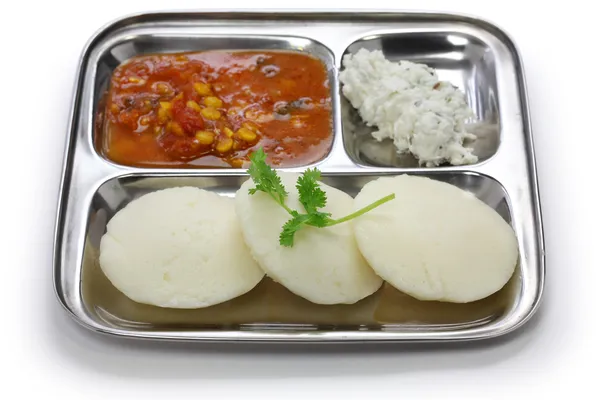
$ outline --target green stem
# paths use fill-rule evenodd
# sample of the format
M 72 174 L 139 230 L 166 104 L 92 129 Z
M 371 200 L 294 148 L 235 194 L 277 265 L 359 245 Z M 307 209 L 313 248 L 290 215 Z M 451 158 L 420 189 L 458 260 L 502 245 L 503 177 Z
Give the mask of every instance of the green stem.
M 281 200 L 276 197 L 273 193 L 269 192 L 267 193 L 278 203 L 291 215 L 293 215 L 292 211 L 284 202 L 284 200 Z
M 342 218 L 330 221 L 327 226 L 331 226 L 346 222 L 352 219 L 362 215 L 383 204 L 394 199 L 396 194 L 391 194 L 386 196 L 379 200 L 361 209 Z

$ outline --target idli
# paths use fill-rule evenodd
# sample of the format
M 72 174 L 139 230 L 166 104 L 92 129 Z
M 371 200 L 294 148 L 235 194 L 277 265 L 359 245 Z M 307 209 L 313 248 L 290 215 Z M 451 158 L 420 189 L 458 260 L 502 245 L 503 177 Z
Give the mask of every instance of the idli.
M 510 225 L 493 209 L 471 194 L 450 184 L 423 177 L 402 175 L 394 177 L 383 177 L 367 183 L 355 198 L 354 209 L 357 210 L 391 192 L 395 193 L 395 199 L 355 219 L 354 224 L 355 235 L 361 252 L 377 274 L 399 290 L 419 300 L 434 300 L 461 303 L 476 301 L 495 293 L 507 283 L 516 268 L 518 256 L 518 246 L 516 236 Z
M 375 274 L 359 251 L 354 236 L 351 222 L 342 223 L 334 226 L 323 228 L 304 226 L 295 235 L 293 247 L 280 246 L 279 235 L 283 226 L 291 217 L 289 213 L 267 194 L 260 191 L 250 196 L 249 189 L 255 187 L 253 180 L 247 180 L 236 194 L 236 210 L 245 240 L 252 254 L 266 274 L 295 294 L 317 304 L 352 304 L 376 292 L 382 284 L 382 279 Z M 327 204 L 321 211 L 331 213 L 333 218 L 342 218 L 352 211 L 353 199 L 348 194 L 320 182 L 319 186 L 327 194 Z M 288 194 L 285 202 L 288 207 L 303 213 L 305 211 L 299 200 L 295 185 L 299 174 L 277 171 Z
M 117 289 L 134 301 L 166 308 L 203 308 L 230 300 L 249 291 L 257 285 L 265 274 L 253 259 L 244 241 L 235 212 L 234 200 L 211 192 L 192 187 L 179 187 L 149 193 L 131 202 L 110 220 L 100 243 L 100 268 Z

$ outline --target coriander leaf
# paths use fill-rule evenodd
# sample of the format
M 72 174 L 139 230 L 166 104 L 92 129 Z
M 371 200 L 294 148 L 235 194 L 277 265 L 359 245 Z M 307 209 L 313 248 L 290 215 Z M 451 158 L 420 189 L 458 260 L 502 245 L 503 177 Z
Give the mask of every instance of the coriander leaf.
M 300 228 L 311 216 L 307 214 L 300 214 L 294 211 L 293 214 L 294 214 L 293 218 L 287 221 L 284 225 L 280 234 L 279 239 L 280 245 L 287 247 L 292 247 L 294 240 L 294 235 Z
M 267 193 L 282 205 L 284 205 L 284 201 L 288 194 L 275 170 L 270 167 L 266 162 L 266 155 L 261 147 L 257 151 L 250 155 L 251 164 L 248 170 L 248 172 L 255 184 L 255 188 L 250 189 L 249 192 L 252 195 L 259 191 Z
M 318 212 L 314 212 L 316 213 L 309 214 L 310 218 L 305 224 L 317 227 L 325 227 L 329 225 L 331 221 L 332 221 L 330 217 L 331 215 L 330 213 Z
M 295 210 L 291 209 L 285 204 L 285 200 L 288 195 L 277 172 L 266 163 L 266 155 L 261 148 L 250 156 L 251 163 L 248 172 L 256 186 L 248 191 L 252 195 L 259 191 L 265 192 L 293 217 L 285 223 L 279 236 L 280 245 L 288 247 L 293 247 L 295 233 L 305 225 L 321 228 L 337 225 L 358 217 L 395 198 L 395 194 L 391 194 L 342 218 L 332 219 L 331 214 L 317 210 L 326 206 L 327 200 L 326 193 L 319 187 L 320 173 L 316 168 L 306 170 L 298 179 L 296 185 L 300 203 L 304 206 L 306 213 L 302 214 Z
M 309 214 L 316 213 L 318 208 L 322 208 L 326 205 L 327 199 L 326 193 L 320 188 L 318 182 L 321 176 L 320 171 L 315 168 L 313 169 L 308 169 L 298 178 L 296 186 L 299 194 L 299 200 Z

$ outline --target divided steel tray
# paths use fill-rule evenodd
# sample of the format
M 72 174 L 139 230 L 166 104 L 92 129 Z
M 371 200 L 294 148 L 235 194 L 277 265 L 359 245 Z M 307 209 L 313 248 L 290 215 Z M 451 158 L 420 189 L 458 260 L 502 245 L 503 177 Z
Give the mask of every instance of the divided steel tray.
M 544 287 L 544 243 L 534 154 L 522 62 L 513 41 L 496 26 L 476 18 L 455 14 L 398 12 L 337 13 L 279 12 L 175 12 L 132 15 L 111 23 L 96 34 L 87 44 L 80 62 L 65 153 L 56 227 L 54 263 L 54 284 L 59 301 L 75 320 L 94 331 L 136 338 L 213 341 L 368 342 L 431 342 L 485 339 L 503 335 L 523 325 L 536 312 Z M 471 192 L 498 211 L 513 226 L 518 238 L 520 261 L 512 280 L 498 293 L 477 303 L 460 305 L 417 301 L 385 285 L 379 292 L 352 306 L 319 306 L 302 300 L 267 278 L 247 295 L 223 304 L 200 310 L 163 309 L 134 303 L 112 287 L 98 266 L 98 245 L 108 219 L 131 200 L 151 190 L 189 184 L 232 196 L 246 177 L 243 169 L 158 169 L 125 167 L 106 160 L 96 150 L 93 137 L 97 106 L 116 66 L 130 57 L 144 53 L 194 51 L 209 49 L 273 49 L 305 51 L 319 58 L 327 65 L 331 88 L 334 138 L 329 156 L 314 165 L 323 172 L 324 181 L 353 195 L 368 181 L 383 175 L 410 173 L 441 179 Z M 382 158 L 366 127 L 356 123 L 356 116 L 339 91 L 338 73 L 343 55 L 361 48 L 381 49 L 389 60 L 406 59 L 435 67 L 440 77 L 463 89 L 476 116 L 470 127 L 479 138 L 475 149 L 481 160 L 473 166 L 422 168 L 394 157 L 392 149 Z

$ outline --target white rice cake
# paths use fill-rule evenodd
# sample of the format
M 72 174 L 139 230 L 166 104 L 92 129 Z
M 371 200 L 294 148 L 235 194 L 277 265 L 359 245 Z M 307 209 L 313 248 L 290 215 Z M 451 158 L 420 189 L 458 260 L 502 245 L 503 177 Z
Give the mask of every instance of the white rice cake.
M 355 219 L 354 225 L 358 246 L 370 265 L 382 278 L 402 292 L 420 300 L 435 300 L 460 303 L 471 302 L 487 297 L 502 288 L 512 276 L 518 261 L 518 246 L 515 234 L 510 225 L 493 209 L 469 193 L 449 184 L 423 177 L 402 175 L 394 177 L 383 177 L 366 184 L 356 198 L 354 208 L 359 209 L 391 193 L 395 193 L 395 199 Z
M 264 273 L 253 259 L 243 239 L 240 227 L 235 213 L 234 200 L 211 192 L 191 187 L 181 187 L 152 192 L 132 201 L 109 221 L 105 235 L 101 238 L 100 253 L 100 266 L 107 277 L 117 289 L 135 302 L 170 308 L 203 308 L 230 300 L 251 290 L 263 279 Z
M 368 265 L 358 249 L 350 222 L 324 228 L 304 226 L 295 235 L 293 248 L 279 245 L 279 235 L 285 222 L 291 218 L 289 214 L 267 194 L 261 192 L 251 195 L 247 192 L 256 185 L 249 179 L 241 187 L 236 195 L 236 209 L 245 239 L 253 255 L 260 265 L 270 277 L 297 295 L 317 304 L 352 304 L 376 292 L 383 282 Z M 328 201 L 323 211 L 331 213 L 333 218 L 344 217 L 352 211 L 353 199 L 348 194 L 320 182 L 320 187 L 326 192 Z M 303 212 L 303 207 L 299 201 L 295 183 L 300 174 L 279 172 L 280 177 L 289 194 L 286 201 L 288 207 Z

